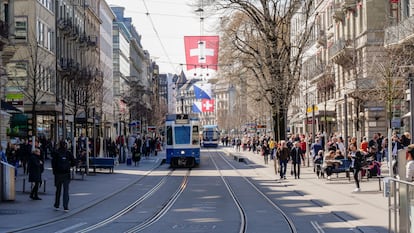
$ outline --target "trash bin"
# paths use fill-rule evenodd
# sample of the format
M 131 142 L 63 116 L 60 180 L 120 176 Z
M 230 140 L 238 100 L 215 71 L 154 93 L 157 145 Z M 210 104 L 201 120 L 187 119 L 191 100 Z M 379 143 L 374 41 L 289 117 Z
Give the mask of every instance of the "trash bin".
M 1 199 L 4 201 L 14 201 L 15 199 L 15 167 L 7 163 L 3 162 L 1 162 Z

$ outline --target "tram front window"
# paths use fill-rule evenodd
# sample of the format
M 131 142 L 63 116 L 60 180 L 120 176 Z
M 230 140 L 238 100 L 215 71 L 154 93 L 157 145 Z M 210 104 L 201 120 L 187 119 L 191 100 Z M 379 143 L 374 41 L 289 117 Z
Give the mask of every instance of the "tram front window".
M 175 144 L 188 144 L 190 143 L 191 135 L 191 130 L 190 126 L 177 126 L 179 127 L 175 127 Z
M 172 133 L 172 128 L 171 126 L 167 126 L 166 133 L 167 131 L 167 145 L 171 145 L 173 144 Z

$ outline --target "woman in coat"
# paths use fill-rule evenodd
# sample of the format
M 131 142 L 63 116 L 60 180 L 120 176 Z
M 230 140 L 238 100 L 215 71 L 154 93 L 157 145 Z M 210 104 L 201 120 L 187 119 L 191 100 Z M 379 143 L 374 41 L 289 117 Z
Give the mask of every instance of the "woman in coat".
M 43 162 L 40 149 L 36 148 L 32 153 L 30 156 L 28 165 L 29 181 L 34 183 L 33 187 L 30 194 L 30 198 L 34 200 L 40 200 L 42 199 L 38 197 L 38 189 L 42 180 L 41 174 L 42 174 L 44 168 L 43 166 Z
M 350 144 L 349 149 L 350 147 L 350 151 L 348 157 L 350 160 L 351 158 L 351 167 L 353 171 L 355 183 L 356 183 L 356 189 L 352 192 L 360 192 L 359 173 L 362 167 L 362 163 L 364 159 L 364 155 L 358 150 L 356 144 Z

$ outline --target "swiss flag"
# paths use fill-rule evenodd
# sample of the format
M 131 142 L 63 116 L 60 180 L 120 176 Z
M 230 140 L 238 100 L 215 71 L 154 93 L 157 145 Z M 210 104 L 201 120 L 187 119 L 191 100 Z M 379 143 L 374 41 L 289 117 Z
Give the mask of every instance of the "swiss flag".
M 218 58 L 219 40 L 219 36 L 185 36 L 184 38 L 186 59 L 187 66 L 187 70 L 189 70 L 202 67 L 217 70 Z
M 202 99 L 202 112 L 214 112 L 214 99 Z

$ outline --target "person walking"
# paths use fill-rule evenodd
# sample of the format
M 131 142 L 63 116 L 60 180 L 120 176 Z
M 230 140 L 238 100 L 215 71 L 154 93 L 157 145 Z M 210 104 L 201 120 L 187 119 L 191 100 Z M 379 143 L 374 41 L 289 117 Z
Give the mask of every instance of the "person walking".
M 141 149 L 142 148 L 138 147 L 137 143 L 134 143 L 133 147 L 131 149 L 132 155 L 132 159 L 134 162 L 135 166 L 139 165 L 139 164 L 141 157 Z
M 355 144 L 351 144 L 349 147 L 350 151 L 348 157 L 349 158 L 351 159 L 351 168 L 353 172 L 354 176 L 355 184 L 356 182 L 356 189 L 352 191 L 354 192 L 359 192 L 361 191 L 360 187 L 359 178 L 359 173 L 362 167 L 362 162 L 364 158 L 363 154 L 357 149 L 357 145 Z
M 68 211 L 69 195 L 69 185 L 71 177 L 71 167 L 75 165 L 75 160 L 72 154 L 67 150 L 67 146 L 64 141 L 60 141 L 58 150 L 53 153 L 52 160 L 52 166 L 54 177 L 54 181 L 56 189 L 55 196 L 54 208 L 57 210 L 60 206 L 60 199 L 62 191 L 63 186 L 63 207 L 66 212 Z
M 300 179 L 300 171 L 301 161 L 304 160 L 304 153 L 301 149 L 300 147 L 300 143 L 298 141 L 294 143 L 294 146 L 291 151 L 290 156 L 292 160 L 293 170 L 293 174 L 294 172 L 295 179 Z
M 261 150 L 262 150 L 262 154 L 264 158 L 264 164 L 267 165 L 268 163 L 270 151 L 270 149 L 266 141 L 264 140 Z
M 282 140 L 280 143 L 280 147 L 277 149 L 276 156 L 279 161 L 280 169 L 280 179 L 286 179 L 286 175 L 287 165 L 289 158 L 289 148 L 288 148 L 285 140 Z
M 41 156 L 41 152 L 39 148 L 35 148 L 30 156 L 29 160 L 28 165 L 29 183 L 30 182 L 34 183 L 30 194 L 30 198 L 33 200 L 42 200 L 38 195 L 38 189 L 42 181 L 42 173 L 44 169 L 43 160 Z

